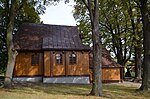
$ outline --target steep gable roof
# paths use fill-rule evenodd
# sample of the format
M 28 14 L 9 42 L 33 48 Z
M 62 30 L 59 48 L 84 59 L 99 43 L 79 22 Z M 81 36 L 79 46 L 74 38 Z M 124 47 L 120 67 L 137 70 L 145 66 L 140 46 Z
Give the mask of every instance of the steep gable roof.
M 102 62 L 101 60 L 102 64 L 102 68 L 115 68 L 113 67 L 117 68 L 115 67 L 122 68 L 124 67 L 122 66 L 116 62 L 114 61 L 109 52 L 106 48 L 102 48 Z M 93 56 L 94 55 L 90 54 L 90 68 L 92 69 L 93 68 L 92 63 Z
M 102 51 L 102 66 L 105 67 L 123 67 L 121 65 L 114 61 L 112 57 L 110 55 L 109 51 L 105 48 L 103 48 Z
M 87 46 L 82 44 L 79 35 L 78 31 L 76 26 L 69 26 L 57 25 L 39 24 L 25 23 L 21 25 L 17 33 L 14 38 L 14 44 L 16 49 L 19 50 L 90 50 L 90 47 Z

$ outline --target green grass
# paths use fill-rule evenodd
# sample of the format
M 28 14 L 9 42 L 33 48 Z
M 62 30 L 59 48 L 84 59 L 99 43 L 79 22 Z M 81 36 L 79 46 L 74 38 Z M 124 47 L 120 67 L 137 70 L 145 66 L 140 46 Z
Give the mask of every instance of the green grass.
M 119 85 L 105 85 L 103 91 L 104 91 L 104 95 L 108 98 L 117 99 L 149 99 L 150 97 L 149 93 L 150 91 L 146 92 L 140 91 L 139 92 L 138 87 L 125 86 Z
M 118 84 L 119 85 L 113 84 L 104 84 L 103 87 L 103 97 L 88 96 L 89 93 L 91 89 L 91 85 L 68 85 L 56 84 L 52 84 L 32 83 L 21 83 L 23 84 L 18 84 L 13 87 L 15 88 L 9 89 L 0 88 L 0 99 L 111 99 L 109 98 L 114 99 L 149 99 L 150 95 L 149 92 L 142 92 L 136 91 L 137 87 L 125 86 Z

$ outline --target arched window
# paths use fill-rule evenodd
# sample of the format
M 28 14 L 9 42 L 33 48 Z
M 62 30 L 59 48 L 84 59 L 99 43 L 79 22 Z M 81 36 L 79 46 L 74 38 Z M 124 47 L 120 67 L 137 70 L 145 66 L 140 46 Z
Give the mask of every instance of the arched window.
M 31 63 L 33 65 L 39 65 L 39 54 L 35 53 L 37 54 L 33 54 L 31 58 L 32 58 Z
M 56 64 L 63 64 L 63 57 L 62 56 L 64 55 L 57 53 L 55 55 Z
M 69 63 L 72 64 L 76 64 L 76 60 L 77 62 L 76 58 L 76 54 L 75 53 L 71 53 L 73 54 L 70 54 L 69 59 L 70 59 Z

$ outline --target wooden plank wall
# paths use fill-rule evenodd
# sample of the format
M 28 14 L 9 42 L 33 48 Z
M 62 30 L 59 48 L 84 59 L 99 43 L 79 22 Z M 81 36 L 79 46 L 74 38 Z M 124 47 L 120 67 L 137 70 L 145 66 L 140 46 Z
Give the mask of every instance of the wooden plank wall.
M 31 62 L 31 58 L 33 54 L 36 54 L 32 52 L 19 52 L 19 53 L 16 59 L 16 63 L 14 71 L 14 76 L 34 76 L 38 75 L 51 76 L 76 76 L 85 75 L 89 75 L 89 53 L 87 52 L 83 52 L 83 53 L 79 51 L 77 52 L 75 52 L 77 57 L 77 63 L 72 65 L 70 64 L 69 63 L 69 56 L 72 52 L 73 51 L 67 52 L 63 52 L 65 53 L 59 52 L 61 51 L 57 52 L 55 51 L 54 53 L 49 51 L 44 51 L 44 60 L 43 57 L 43 53 L 40 53 L 40 58 L 39 65 L 33 66 L 32 66 Z M 55 54 L 57 53 L 62 53 L 63 57 L 63 64 L 59 65 L 56 65 L 55 58 Z M 44 68 L 43 66 L 44 64 Z
M 102 80 L 120 80 L 120 68 L 103 68 L 102 71 Z
M 74 65 L 70 64 L 69 63 L 69 57 L 67 57 L 68 62 L 67 63 L 67 75 L 89 75 L 89 53 L 87 52 L 82 52 L 84 53 L 79 52 L 75 52 L 76 54 L 77 60 L 77 64 L 72 64 Z M 67 56 L 68 56 L 73 52 L 67 52 Z
M 113 67 L 115 68 L 111 68 L 107 67 L 109 68 L 102 68 L 102 80 L 106 80 L 111 81 L 115 80 L 116 81 L 120 81 L 121 80 L 120 75 L 120 68 L 116 67 L 117 68 Z M 90 76 L 92 82 L 92 71 L 90 68 Z
M 77 56 L 77 63 L 72 65 L 70 64 L 69 63 L 69 56 L 72 52 L 73 51 L 62 52 L 64 53 L 62 54 L 63 56 L 63 64 L 59 65 L 54 64 L 56 63 L 55 60 L 55 55 L 56 53 L 63 53 L 61 52 L 60 51 L 56 51 L 53 53 L 54 52 L 45 51 L 44 54 L 44 76 L 74 76 L 89 75 L 89 54 L 88 52 L 84 52 L 82 53 L 81 51 L 75 52 Z
M 65 76 L 65 54 L 60 51 L 60 53 L 58 50 L 57 52 L 53 53 L 55 54 L 51 53 L 52 57 L 52 61 L 50 62 L 52 62 L 51 69 L 51 76 Z M 58 54 L 62 54 L 62 62 L 63 60 L 62 64 L 56 64 L 56 60 L 55 57 L 56 59 L 55 55 L 58 53 Z
M 38 53 L 40 54 L 39 59 L 39 65 L 32 66 L 31 61 L 32 58 L 31 58 L 33 54 L 36 54 L 32 52 L 17 52 L 19 53 L 16 58 L 16 62 L 14 70 L 14 76 L 30 76 L 43 75 L 43 53 Z
M 50 51 L 44 51 L 44 76 L 50 76 Z
M 55 55 L 57 52 L 54 53 L 49 51 L 45 51 L 44 54 L 44 59 L 43 58 L 43 53 L 40 53 L 39 65 L 33 66 L 31 64 L 31 58 L 33 54 L 36 54 L 32 52 L 19 52 L 18 56 L 16 58 L 16 64 L 14 70 L 14 76 L 31 76 L 42 75 L 44 74 L 44 76 L 74 76 L 89 75 L 89 73 L 92 81 L 92 71 L 89 72 L 89 54 L 88 52 L 84 52 L 82 53 L 78 51 L 79 52 L 75 52 L 77 57 L 77 64 L 72 64 L 74 65 L 69 64 L 69 55 L 73 52 L 65 52 L 61 55 L 63 55 L 63 64 L 59 65 L 56 65 L 55 59 Z M 103 68 L 102 71 L 102 80 L 120 80 L 120 68 L 116 68 L 118 67 L 114 68 Z M 44 63 L 44 68 L 43 69 L 43 65 Z M 58 52 L 61 53 L 63 52 Z M 43 63 L 43 59 L 44 61 Z M 44 70 L 44 73 L 43 72 Z

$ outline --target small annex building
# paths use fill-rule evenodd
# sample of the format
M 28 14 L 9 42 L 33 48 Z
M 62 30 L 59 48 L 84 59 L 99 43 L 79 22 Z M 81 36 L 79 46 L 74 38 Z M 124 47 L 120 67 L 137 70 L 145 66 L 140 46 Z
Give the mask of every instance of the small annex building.
M 18 54 L 16 58 L 16 62 L 13 74 L 13 80 L 16 81 L 40 81 L 44 83 L 71 83 L 88 84 L 90 83 L 92 78 L 91 77 L 90 58 L 90 54 L 91 48 L 83 44 L 82 44 L 77 27 L 75 26 L 54 25 L 42 24 L 25 23 L 20 26 L 19 31 L 15 34 L 14 39 L 14 45 L 16 49 L 18 52 Z M 103 70 L 103 74 L 106 73 L 105 76 L 107 77 L 103 77 L 104 81 L 105 80 L 109 79 L 111 77 L 106 76 L 108 73 L 109 72 L 110 76 L 112 71 L 114 73 L 116 78 L 112 79 L 112 75 L 110 80 L 121 81 L 121 70 L 120 66 L 108 66 L 108 65 L 103 67 L 104 69 L 108 69 L 110 67 L 114 69 L 115 67 L 116 69 L 117 70 L 108 71 L 110 70 Z M 102 59 L 102 61 L 104 60 L 106 59 Z
M 102 48 L 102 82 L 106 83 L 113 82 L 122 82 L 123 80 L 123 68 L 124 70 L 123 66 L 122 66 L 114 61 L 112 57 L 111 57 L 109 52 L 106 48 Z M 92 82 L 92 68 L 93 70 L 92 63 L 92 54 L 90 54 L 90 78 Z

